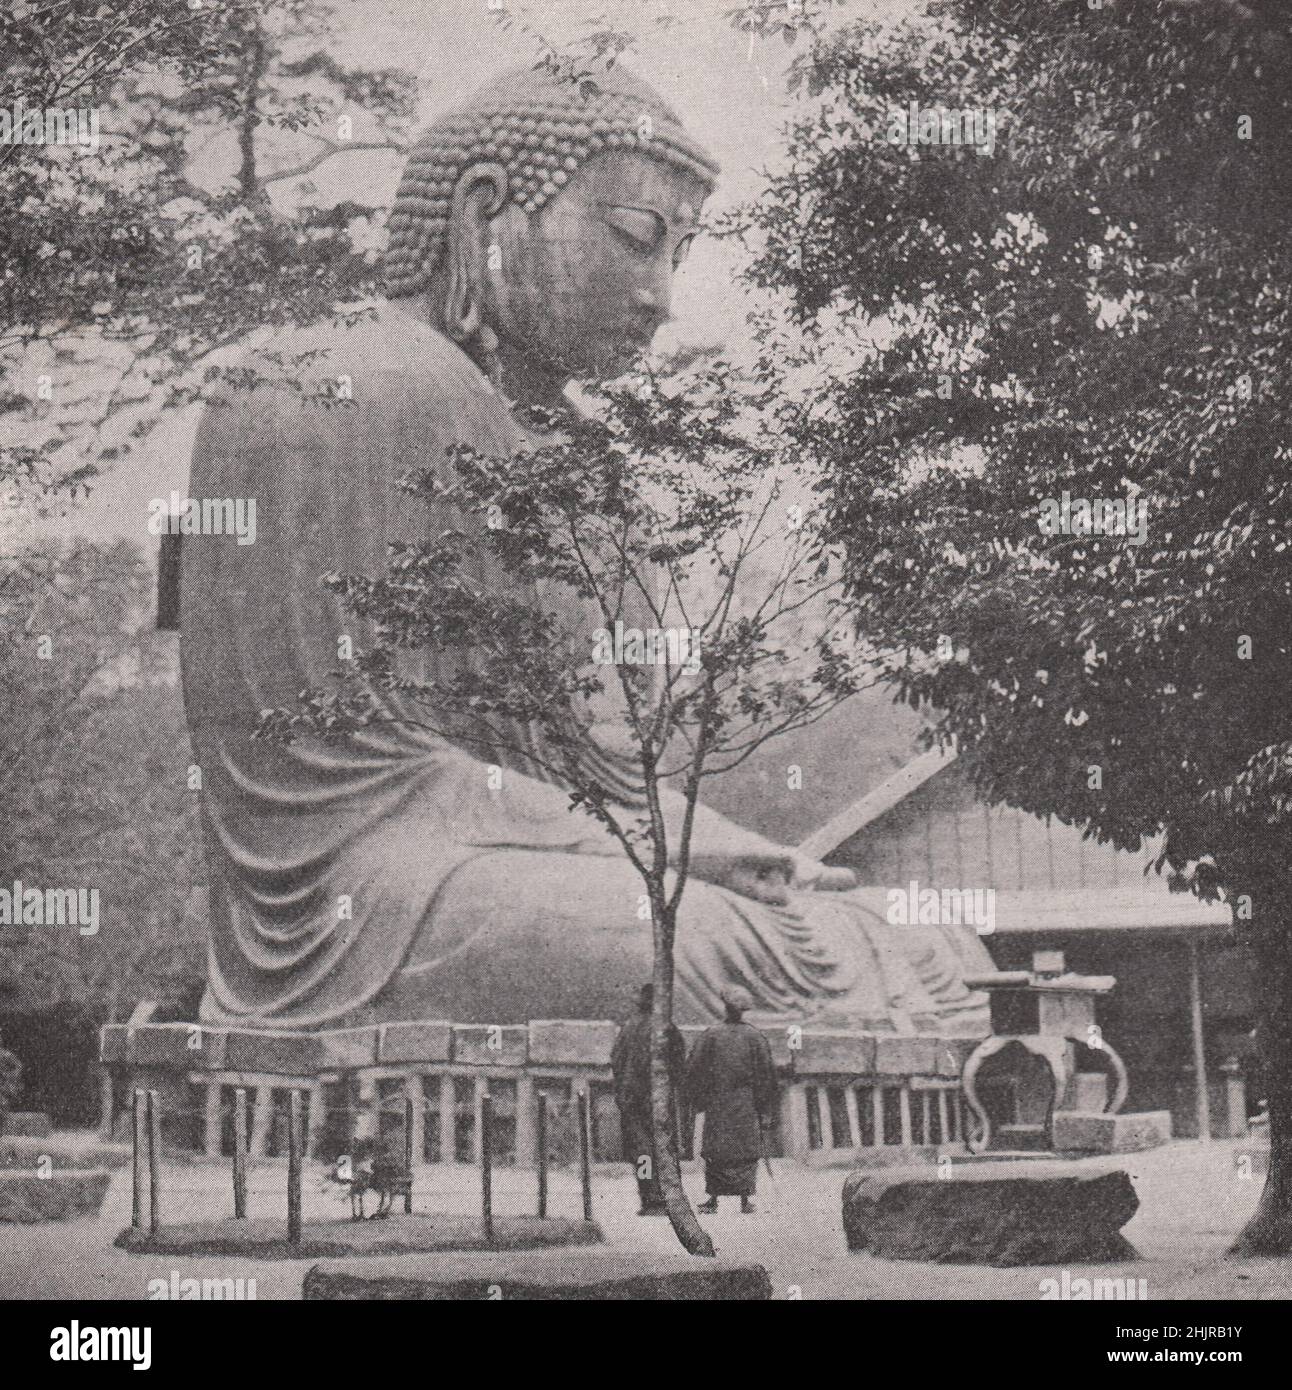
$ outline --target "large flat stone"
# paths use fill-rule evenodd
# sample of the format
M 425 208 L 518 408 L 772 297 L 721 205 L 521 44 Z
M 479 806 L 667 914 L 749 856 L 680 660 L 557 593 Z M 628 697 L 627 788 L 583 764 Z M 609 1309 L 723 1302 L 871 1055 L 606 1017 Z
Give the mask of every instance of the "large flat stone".
M 875 1039 L 875 1072 L 881 1075 L 921 1075 L 928 1076 L 937 1075 L 941 1050 L 940 1040 L 935 1037 L 921 1036 L 880 1036 Z
M 163 1067 L 187 1070 L 208 1068 L 219 1069 L 224 1067 L 227 1035 L 225 1031 L 206 1028 L 194 1023 L 143 1024 L 127 1030 L 126 1058 L 132 1064 L 144 1067 Z
M 1059 1152 L 1085 1152 L 1097 1154 L 1134 1153 L 1159 1146 L 1171 1140 L 1172 1124 L 1170 1112 L 1126 1112 L 1114 1114 L 1071 1111 L 1056 1111 L 1053 1116 L 1053 1147 Z
M 1100 1163 L 1088 1168 L 1080 1161 L 1024 1161 L 955 1165 L 944 1171 L 914 1168 L 898 1168 L 850 1174 L 843 1189 L 843 1218 L 848 1247 L 884 1258 L 1002 1266 L 1063 1264 L 1134 1258 L 1134 1251 L 1119 1233 L 1139 1205 L 1128 1174 Z
M 529 1023 L 529 1060 L 532 1064 L 608 1066 L 617 1028 L 613 1022 L 568 1020 L 534 1020 Z
M 844 1031 L 804 1030 L 801 1036 L 801 1046 L 792 1052 L 797 1072 L 812 1075 L 835 1073 L 850 1076 L 869 1074 L 875 1070 L 876 1042 L 874 1036 Z
M 507 1254 L 449 1254 L 389 1260 L 379 1259 L 313 1266 L 304 1277 L 303 1297 L 308 1300 L 472 1300 L 503 1299 L 604 1301 L 613 1300 L 769 1300 L 772 1289 L 769 1275 L 763 1266 L 679 1255 L 572 1250 Z
M 376 1059 L 378 1030 L 375 1026 L 313 1033 L 297 1033 L 233 1029 L 228 1035 L 225 1066 L 228 1070 L 300 1076 L 308 1076 L 319 1072 L 374 1065 Z
M 528 1028 L 523 1025 L 456 1025 L 453 1030 L 453 1060 L 460 1063 L 489 1066 L 524 1066 L 528 1056 Z
M 110 1174 L 102 1170 L 56 1171 L 44 1179 L 29 1171 L 2 1170 L 0 1174 L 0 1223 L 27 1224 L 65 1220 L 84 1215 L 97 1215 L 109 1185 Z
M 451 1060 L 453 1025 L 446 1021 L 427 1021 L 423 1022 L 393 1023 L 380 1026 L 377 1062 L 390 1064 L 414 1062 L 446 1062 Z

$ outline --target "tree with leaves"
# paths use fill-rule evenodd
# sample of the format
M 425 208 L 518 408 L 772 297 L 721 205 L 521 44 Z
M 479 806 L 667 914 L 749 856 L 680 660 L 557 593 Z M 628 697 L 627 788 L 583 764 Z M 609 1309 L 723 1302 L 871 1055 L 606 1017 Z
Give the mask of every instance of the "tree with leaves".
M 1292 31 L 1280 4 L 954 0 L 890 30 L 863 20 L 820 33 L 793 66 L 800 98 L 784 166 L 771 174 L 767 196 L 728 223 L 752 248 L 751 282 L 777 295 L 762 325 L 766 374 L 795 370 L 820 388 L 796 399 L 792 433 L 828 474 L 826 539 L 844 547 L 852 612 L 902 698 L 935 714 L 934 738 L 953 742 L 980 796 L 1083 827 L 1095 839 L 1130 851 L 1165 833 L 1158 869 L 1205 898 L 1224 898 L 1257 954 L 1272 1150 L 1268 1184 L 1238 1251 L 1285 1254 L 1292 1250 L 1292 712 L 1292 493 L 1289 476 L 1292 257 L 1284 234 L 1292 191 Z M 997 126 L 994 153 L 942 140 L 938 110 L 992 112 Z M 935 121 L 909 141 L 901 124 L 913 101 Z
M 712 363 L 664 386 L 652 377 L 590 388 L 595 414 L 538 409 L 530 422 L 541 443 L 513 458 L 488 457 L 461 446 L 451 451 L 454 468 L 419 470 L 404 481 L 409 493 L 436 511 L 467 518 L 420 543 L 392 545 L 385 576 L 331 575 L 326 581 L 355 613 L 371 621 L 378 640 L 332 688 L 310 692 L 299 707 L 265 711 L 259 735 L 287 741 L 303 735 L 338 740 L 396 717 L 493 760 L 504 753 L 529 773 L 567 789 L 572 810 L 590 816 L 612 838 L 640 876 L 649 902 L 653 950 L 651 1104 L 658 1176 L 673 1227 L 686 1250 L 710 1256 L 714 1250 L 686 1200 L 670 1135 L 673 1106 L 665 1040 L 673 1016 L 674 950 L 680 906 L 690 877 L 704 869 L 692 840 L 708 812 L 698 801 L 703 779 L 735 767 L 776 734 L 813 723 L 858 688 L 850 644 L 838 640 L 829 567 L 804 561 L 816 552 L 809 506 L 793 497 L 795 469 L 781 437 L 723 363 Z M 838 888 L 853 886 L 851 873 L 803 863 L 788 850 L 758 867 L 765 876 Z M 452 657 L 437 678 L 410 677 L 402 655 L 420 649 Z M 477 557 L 483 549 L 508 581 L 504 586 L 483 579 Z M 387 692 L 416 713 L 393 717 Z M 637 784 L 626 791 L 616 769 L 626 766 Z
M 77 491 L 153 427 L 162 408 L 202 399 L 220 373 L 218 353 L 268 325 L 311 322 L 356 308 L 376 288 L 376 247 L 367 244 L 375 210 L 350 202 L 316 208 L 304 183 L 324 162 L 375 149 L 397 149 L 414 100 L 409 74 L 347 68 L 326 50 L 331 8 L 317 0 L 261 0 L 213 5 L 137 0 L 119 8 L 93 0 L 32 0 L 0 13 L 0 111 L 92 110 L 98 116 L 94 147 L 13 141 L 0 146 L 0 239 L 6 252 L 0 283 L 0 494 L 10 506 L 38 509 Z

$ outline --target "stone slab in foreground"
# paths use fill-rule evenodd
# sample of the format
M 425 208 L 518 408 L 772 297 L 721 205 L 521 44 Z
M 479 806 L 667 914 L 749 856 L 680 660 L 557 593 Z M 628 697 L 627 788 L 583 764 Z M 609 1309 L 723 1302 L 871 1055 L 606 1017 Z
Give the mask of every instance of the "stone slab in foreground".
M 130 1227 L 120 1232 L 113 1244 L 132 1253 L 198 1256 L 218 1255 L 257 1259 L 312 1259 L 403 1255 L 423 1252 L 489 1250 L 506 1251 L 598 1244 L 604 1239 L 598 1223 L 557 1217 L 515 1216 L 495 1218 L 493 1243 L 486 1246 L 479 1218 L 452 1214 L 418 1215 L 396 1214 L 386 1220 L 354 1222 L 345 1219 L 304 1222 L 298 1245 L 288 1244 L 285 1220 L 266 1218 L 163 1224 L 156 1234 Z
M 317 1265 L 308 1271 L 303 1282 L 303 1297 L 308 1300 L 406 1300 L 421 1301 L 502 1299 L 604 1301 L 631 1300 L 679 1301 L 696 1300 L 717 1301 L 764 1300 L 771 1298 L 771 1278 L 762 1266 L 688 1256 L 570 1249 L 559 1251 L 475 1254 L 457 1253 L 351 1264 Z
M 1128 1173 L 1102 1165 L 1092 1168 L 1079 1161 L 1022 1161 L 954 1166 L 947 1177 L 925 1168 L 892 1168 L 851 1173 L 843 1188 L 843 1219 L 849 1250 L 865 1250 L 882 1258 L 1001 1266 L 1066 1264 L 1135 1258 L 1134 1250 L 1119 1232 L 1139 1207 Z
M 85 1215 L 98 1215 L 109 1184 L 110 1174 L 102 1170 L 51 1171 L 47 1177 L 39 1177 L 34 1171 L 0 1170 L 0 1224 L 31 1224 L 66 1220 Z

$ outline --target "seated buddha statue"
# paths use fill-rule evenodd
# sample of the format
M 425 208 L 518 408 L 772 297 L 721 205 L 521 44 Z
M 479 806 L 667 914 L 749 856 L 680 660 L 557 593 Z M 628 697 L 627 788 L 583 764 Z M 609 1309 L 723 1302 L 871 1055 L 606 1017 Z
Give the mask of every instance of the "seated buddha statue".
M 652 929 L 640 910 L 645 885 L 614 840 L 520 749 L 540 746 L 541 730 L 517 730 L 496 749 L 428 730 L 426 713 L 381 693 L 392 719 L 336 743 L 252 739 L 262 711 L 293 706 L 302 691 L 327 687 L 346 650 L 378 646 L 375 632 L 320 581 L 326 573 L 385 574 L 389 543 L 424 540 L 463 518 L 412 502 L 397 481 L 417 469 L 449 470 L 453 445 L 501 458 L 532 443 L 531 406 L 566 407 L 572 379 L 614 376 L 648 345 L 669 316 L 672 285 L 719 171 L 657 94 L 619 67 L 583 85 L 540 70 L 509 73 L 427 128 L 412 150 L 390 220 L 385 301 L 357 323 L 282 330 L 248 356 L 242 386 L 205 408 L 193 451 L 189 496 L 257 499 L 257 537 L 189 536 L 181 565 L 181 656 L 187 720 L 202 778 L 203 818 L 210 877 L 208 984 L 200 1013 L 204 1022 L 296 1030 L 425 1019 L 507 1024 L 538 1018 L 615 1018 L 650 969 Z M 989 1032 L 983 997 L 966 989 L 963 976 L 992 968 L 981 942 L 965 927 L 893 927 L 854 893 L 849 872 L 827 869 L 701 805 L 676 941 L 677 1017 L 683 1023 L 721 1018 L 721 995 L 735 986 L 752 996 L 755 1018 L 870 1031 L 980 1036 Z M 603 781 L 626 808 L 640 796 L 632 759 L 607 744 Z M 442 655 L 401 651 L 410 678 L 433 679 Z M 480 556 L 479 578 L 495 585 L 517 583 Z M 302 390 L 301 374 L 317 373 L 319 390 Z

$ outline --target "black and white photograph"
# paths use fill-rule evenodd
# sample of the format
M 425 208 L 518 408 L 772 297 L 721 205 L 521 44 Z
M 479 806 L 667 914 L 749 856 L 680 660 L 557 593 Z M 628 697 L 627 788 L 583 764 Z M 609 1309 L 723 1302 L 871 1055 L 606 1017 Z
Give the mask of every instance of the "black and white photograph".
M 830 1301 L 887 1304 L 909 1375 L 1009 1365 L 1253 1364 L 1282 1340 L 1267 1304 L 1292 1297 L 1292 4 L 1284 0 L 4 0 L 0 18 L 0 1296 L 35 1368 L 83 1360 L 175 1376 L 256 1326 L 288 1340 L 297 1372 L 341 1371 L 317 1303 Z M 391 1335 L 445 1335 L 400 1307 L 349 1321 L 367 1375 Z M 295 1303 L 284 1322 L 159 1308 L 174 1303 Z

